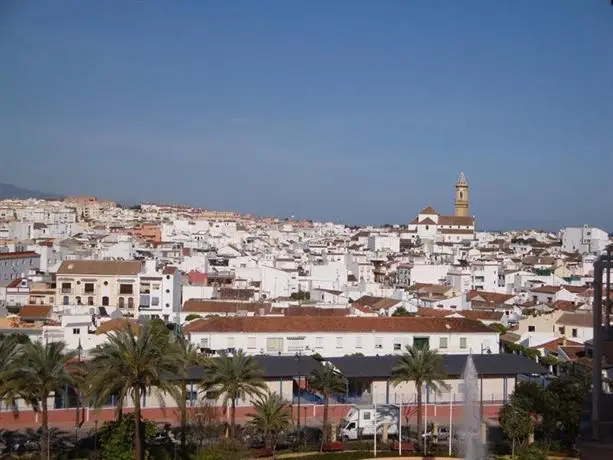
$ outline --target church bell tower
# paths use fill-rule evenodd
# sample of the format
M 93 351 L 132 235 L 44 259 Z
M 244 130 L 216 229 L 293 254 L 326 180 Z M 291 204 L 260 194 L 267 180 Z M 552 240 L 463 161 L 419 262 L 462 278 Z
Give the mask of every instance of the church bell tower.
M 458 217 L 468 217 L 468 210 L 469 206 L 468 195 L 468 185 L 465 176 L 463 172 L 461 172 L 456 182 L 455 187 L 455 200 L 454 215 Z

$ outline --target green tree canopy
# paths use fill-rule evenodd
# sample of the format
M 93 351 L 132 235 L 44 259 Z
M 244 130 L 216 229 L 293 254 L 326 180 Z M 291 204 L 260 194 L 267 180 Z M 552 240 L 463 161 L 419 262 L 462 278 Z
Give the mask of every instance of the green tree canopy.
M 500 426 L 505 435 L 512 441 L 512 455 L 514 459 L 515 453 L 516 445 L 523 445 L 528 439 L 533 430 L 533 423 L 530 414 L 526 411 L 516 406 L 511 405 L 507 405 L 500 410 L 499 415 Z
M 265 390 L 266 386 L 263 379 L 263 372 L 253 357 L 247 355 L 240 349 L 235 355 L 222 355 L 220 358 L 212 359 L 208 365 L 209 375 L 201 385 L 202 391 L 213 391 L 222 395 L 224 404 L 230 403 L 230 438 L 235 439 L 236 413 L 236 405 L 237 401 L 241 395 L 250 396 L 258 396 Z
M 131 398 L 134 405 L 135 421 L 135 434 L 134 443 L 136 460 L 142 460 L 144 456 L 143 435 L 141 423 L 141 407 L 142 399 L 145 394 L 158 394 L 161 404 L 163 404 L 162 394 L 167 393 L 176 398 L 177 389 L 176 384 L 169 376 L 180 375 L 183 369 L 183 357 L 176 346 L 168 341 L 168 331 L 154 324 L 146 323 L 137 331 L 129 324 L 119 331 L 108 333 L 106 342 L 91 351 L 89 379 L 89 392 L 93 406 L 100 407 L 114 394 L 122 404 L 126 397 Z
M 422 348 L 414 345 L 406 348 L 407 352 L 402 355 L 397 363 L 392 370 L 393 383 L 396 385 L 407 382 L 414 381 L 417 394 L 417 433 L 422 433 L 423 427 L 422 415 L 423 395 L 423 388 L 426 384 L 430 390 L 436 392 L 440 392 L 450 387 L 444 381 L 447 377 L 444 369 L 442 356 L 428 347 Z M 421 443 L 421 438 L 419 435 L 417 442 Z
M 291 417 L 288 404 L 276 393 L 267 393 L 260 396 L 254 403 L 254 413 L 249 414 L 248 428 L 263 436 L 267 447 L 272 449 L 274 454 L 276 446 L 278 435 L 289 427 L 291 422 Z

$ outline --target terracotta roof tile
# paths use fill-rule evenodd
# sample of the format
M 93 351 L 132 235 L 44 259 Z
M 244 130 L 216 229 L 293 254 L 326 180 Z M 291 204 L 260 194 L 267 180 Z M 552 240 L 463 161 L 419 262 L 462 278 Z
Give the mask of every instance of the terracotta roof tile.
M 109 320 L 101 324 L 96 330 L 96 335 L 106 334 L 107 333 L 120 330 L 124 328 L 128 324 L 130 324 L 132 330 L 136 335 L 140 331 L 140 327 L 137 322 L 122 318 L 118 318 Z
M 76 260 L 72 261 L 63 261 L 57 272 L 58 275 L 90 275 L 113 276 L 131 276 L 136 275 L 141 272 L 142 265 L 142 261 L 108 261 L 86 260 Z
M 430 318 L 408 317 L 323 317 L 218 317 L 196 320 L 185 326 L 185 331 L 189 333 L 208 332 L 242 332 L 263 333 L 286 332 L 296 333 L 303 332 L 366 332 L 429 333 L 492 333 L 491 329 L 479 322 L 461 318 Z
M 271 308 L 271 303 L 253 302 L 240 302 L 224 301 L 195 299 L 188 299 L 183 305 L 182 311 L 188 313 L 237 313 L 240 311 L 259 313 L 263 307 L 265 314 L 269 313 Z
M 438 223 L 440 225 L 446 225 L 467 226 L 474 226 L 474 218 L 469 216 L 439 216 Z
M 52 310 L 52 306 L 48 305 L 35 305 L 32 304 L 23 306 L 19 312 L 20 319 L 25 320 L 34 320 L 47 319 Z
M 438 215 L 438 213 L 435 209 L 430 206 L 428 206 L 422 210 L 419 214 L 428 215 Z
M 10 259 L 23 258 L 36 257 L 40 258 L 40 255 L 34 251 L 20 251 L 18 252 L 0 252 L 0 260 Z
M 284 313 L 286 317 L 292 317 L 296 316 L 300 317 L 309 316 L 334 316 L 341 317 L 349 315 L 349 309 L 343 308 L 322 308 L 311 306 L 292 306 L 284 309 Z

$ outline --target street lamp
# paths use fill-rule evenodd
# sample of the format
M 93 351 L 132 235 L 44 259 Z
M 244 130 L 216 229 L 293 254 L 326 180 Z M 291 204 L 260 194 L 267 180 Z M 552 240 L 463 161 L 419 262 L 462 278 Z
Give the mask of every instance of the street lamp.
M 74 387 L 76 398 L 75 423 L 75 449 L 78 443 L 78 431 L 80 424 L 79 410 L 80 408 L 80 395 L 76 386 Z M 81 343 L 80 336 L 77 348 L 78 354 L 78 365 L 80 366 L 81 362 L 81 355 L 83 348 Z M 77 369 L 80 371 L 80 367 Z
M 301 363 L 301 359 L 302 355 L 301 351 L 296 352 L 296 357 L 298 372 L 298 402 L 297 407 L 298 417 L 297 421 L 298 435 L 298 441 L 300 444 L 301 438 L 301 417 L 300 410 L 301 400 L 300 402 L 301 396 L 301 380 L 302 376 Z

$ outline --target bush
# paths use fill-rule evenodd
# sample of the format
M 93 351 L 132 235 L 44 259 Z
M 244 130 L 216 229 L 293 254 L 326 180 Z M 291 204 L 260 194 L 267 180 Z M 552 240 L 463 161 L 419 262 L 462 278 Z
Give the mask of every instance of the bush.
M 100 430 L 98 436 L 100 440 L 101 452 L 101 456 L 103 460 L 132 460 L 134 453 L 133 443 L 135 436 L 135 418 L 133 413 L 123 415 L 120 421 L 116 421 L 106 422 Z M 156 431 L 155 425 L 151 421 L 143 420 L 142 425 L 144 433 L 143 441 L 146 458 L 150 458 L 149 442 L 155 437 Z
M 536 445 L 534 444 L 523 447 L 517 451 L 516 456 L 515 455 L 516 460 L 546 460 L 547 458 L 546 453 L 540 448 Z

